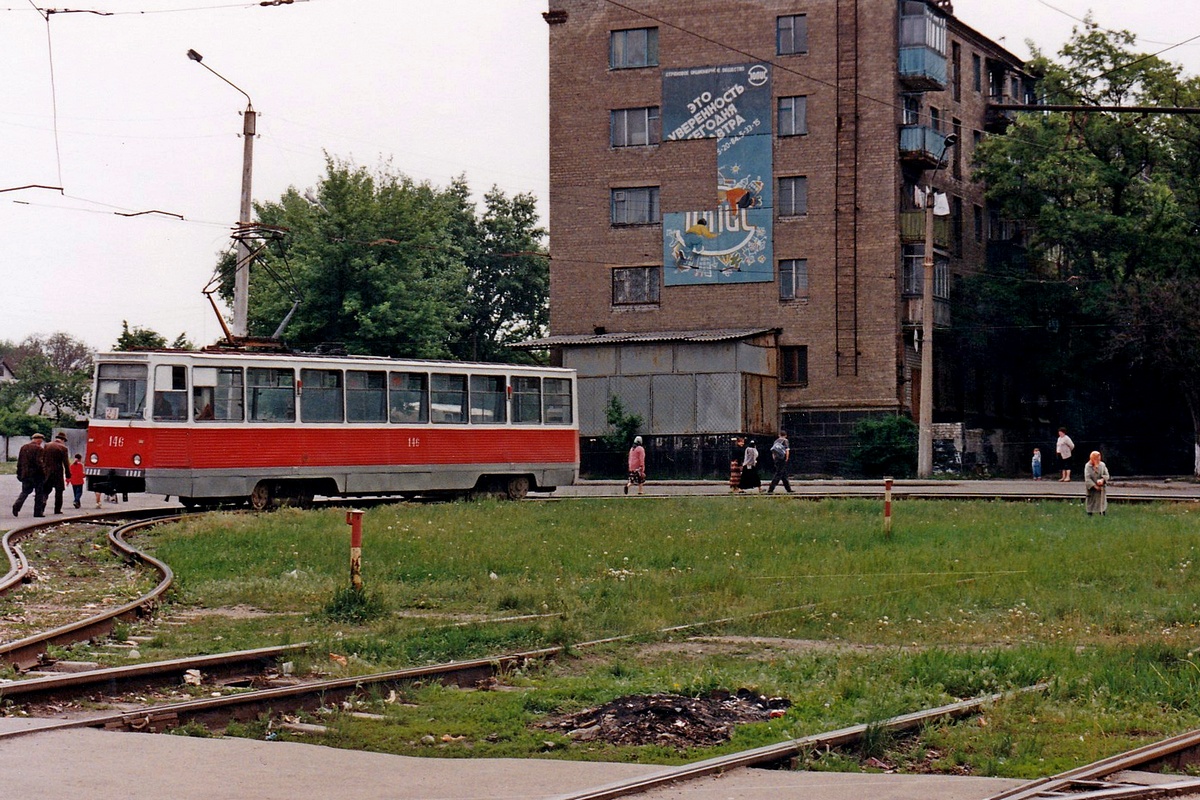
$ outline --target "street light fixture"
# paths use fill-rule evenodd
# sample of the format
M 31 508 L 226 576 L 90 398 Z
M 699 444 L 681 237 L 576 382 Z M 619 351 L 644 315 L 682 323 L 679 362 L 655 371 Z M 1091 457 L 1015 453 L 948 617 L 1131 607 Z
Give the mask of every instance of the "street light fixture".
M 251 192 L 253 156 L 253 143 L 256 133 L 256 116 L 250 96 L 245 91 L 203 62 L 203 56 L 193 49 L 189 49 L 186 57 L 196 62 L 247 98 L 247 105 L 243 117 L 243 158 L 238 233 L 242 232 L 251 224 L 252 208 Z M 236 336 L 246 336 L 248 332 L 248 306 L 250 249 L 241 236 L 235 236 L 237 258 L 235 270 L 232 333 Z
M 932 453 L 933 381 L 934 275 L 935 268 L 934 251 L 934 194 L 933 179 L 945 160 L 946 152 L 957 143 L 957 136 L 952 133 L 944 137 L 941 151 L 936 164 L 929 174 L 926 187 L 924 206 L 925 216 L 921 342 L 921 370 L 918 453 L 918 478 L 931 477 L 933 464 Z

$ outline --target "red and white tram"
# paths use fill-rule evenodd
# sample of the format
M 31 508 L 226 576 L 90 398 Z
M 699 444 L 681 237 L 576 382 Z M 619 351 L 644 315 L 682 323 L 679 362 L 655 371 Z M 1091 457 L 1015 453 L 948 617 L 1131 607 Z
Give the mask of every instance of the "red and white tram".
M 315 496 L 403 495 L 484 492 L 519 499 L 529 490 L 548 491 L 578 479 L 579 457 L 575 372 L 559 368 L 344 356 L 206 351 L 146 351 L 97 355 L 85 469 L 92 491 L 145 492 L 179 497 L 186 506 L 245 501 L 259 509 L 284 501 L 303 503 Z

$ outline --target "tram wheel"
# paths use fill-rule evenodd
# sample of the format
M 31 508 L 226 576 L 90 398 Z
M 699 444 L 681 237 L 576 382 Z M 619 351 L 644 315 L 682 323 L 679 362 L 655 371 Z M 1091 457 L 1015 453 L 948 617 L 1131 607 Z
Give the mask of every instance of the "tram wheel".
M 256 511 L 265 511 L 270 509 L 273 504 L 273 495 L 270 485 L 265 482 L 259 482 L 254 488 L 249 498 L 249 504 L 252 509 Z
M 507 486 L 507 498 L 513 500 L 519 500 L 524 498 L 528 493 L 530 486 L 530 482 L 528 476 L 517 476 L 509 479 Z

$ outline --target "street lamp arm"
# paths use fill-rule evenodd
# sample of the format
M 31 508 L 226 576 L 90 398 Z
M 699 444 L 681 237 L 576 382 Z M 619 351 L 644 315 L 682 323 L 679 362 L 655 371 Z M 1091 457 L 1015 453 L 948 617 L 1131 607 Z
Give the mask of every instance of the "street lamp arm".
M 245 96 L 248 102 L 248 110 L 252 110 L 252 101 L 249 95 L 245 91 L 216 71 L 207 65 L 203 63 L 203 56 L 193 49 L 187 50 L 187 57 L 196 62 L 220 79 Z

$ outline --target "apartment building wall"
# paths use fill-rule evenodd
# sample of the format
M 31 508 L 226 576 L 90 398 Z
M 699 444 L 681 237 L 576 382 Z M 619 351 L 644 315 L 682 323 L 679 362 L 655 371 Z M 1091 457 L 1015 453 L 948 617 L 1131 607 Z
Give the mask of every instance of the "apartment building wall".
M 898 75 L 898 1 L 890 0 L 742 0 L 736 3 L 630 0 L 620 6 L 600 0 L 551 0 L 547 16 L 550 44 L 550 127 L 551 335 L 776 327 L 780 349 L 805 347 L 807 359 L 801 380 L 780 380 L 778 419 L 812 446 L 811 470 L 832 470 L 847 451 L 853 426 L 863 416 L 915 412 L 914 367 L 920 364 L 913 332 L 922 300 L 903 293 L 901 220 L 908 185 L 928 179 L 921 165 L 902 161 L 897 142 L 907 92 Z M 713 138 L 613 147 L 609 135 L 613 110 L 664 106 L 664 69 L 761 63 L 769 65 L 773 108 L 780 97 L 806 98 L 807 133 L 784 137 L 772 128 L 772 187 L 778 194 L 779 178 L 804 177 L 807 182 L 807 213 L 773 216 L 770 281 L 667 285 L 662 224 L 613 225 L 610 206 L 613 189 L 657 187 L 662 214 L 716 207 L 717 147 Z M 958 46 L 957 88 L 919 93 L 924 124 L 935 106 L 943 132 L 959 131 L 959 147 L 947 153 L 953 161 L 934 176 L 935 183 L 961 201 L 962 214 L 943 246 L 954 274 L 983 268 L 988 222 L 981 188 L 969 181 L 976 130 L 982 131 L 988 93 L 987 58 L 1017 60 L 967 27 L 951 20 L 946 58 Z M 658 63 L 636 68 L 610 69 L 609 50 L 612 31 L 657 28 Z M 614 304 L 613 270 L 640 266 L 660 268 L 656 302 Z M 803 14 L 807 25 L 807 53 L 777 54 L 776 19 Z M 781 299 L 779 265 L 782 260 L 804 261 L 808 287 L 794 298 Z M 949 303 L 939 303 L 940 335 L 950 335 Z M 980 55 L 982 90 L 974 91 L 972 55 Z M 980 207 L 986 231 L 976 238 L 975 207 Z M 942 373 L 935 409 L 949 396 Z

